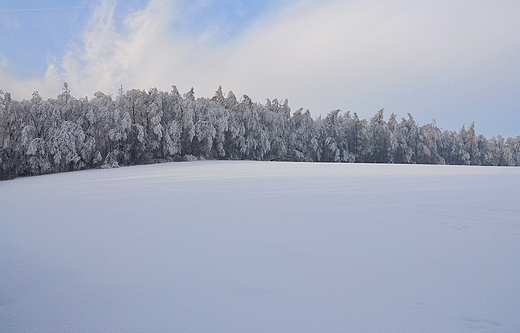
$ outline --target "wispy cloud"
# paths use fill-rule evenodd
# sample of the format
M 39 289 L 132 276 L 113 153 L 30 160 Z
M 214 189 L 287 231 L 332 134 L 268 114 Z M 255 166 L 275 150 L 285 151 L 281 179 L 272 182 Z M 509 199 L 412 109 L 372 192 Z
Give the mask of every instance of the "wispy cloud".
M 8 12 L 4 12 L 0 11 L 0 22 L 5 28 L 12 29 L 16 29 L 19 27 L 19 23 L 16 17 L 12 14 Z
M 68 51 L 64 58 L 62 66 L 63 76 L 75 89 L 86 93 L 85 89 L 89 87 L 98 90 L 102 90 L 124 71 L 124 64 L 123 59 L 118 52 L 118 44 L 120 44 L 122 36 L 116 31 L 113 17 L 116 4 L 116 0 L 104 0 L 99 7 L 97 7 L 88 23 L 86 30 L 83 34 L 82 45 L 73 45 L 72 50 Z
M 175 17 L 174 7 L 171 1 L 159 0 L 152 0 L 145 9 L 131 13 L 123 21 L 120 30 L 115 29 L 117 25 L 114 21 L 114 11 L 116 7 L 116 0 L 105 0 L 94 12 L 86 30 L 83 35 L 83 45 L 77 45 L 65 56 L 63 64 L 63 78 L 71 82 L 71 86 L 85 94 L 91 94 L 93 89 L 111 92 L 121 85 L 127 88 L 147 88 L 161 84 L 168 73 L 172 73 L 172 68 L 179 68 L 183 65 L 180 61 L 185 47 L 172 35 L 169 29 L 171 22 Z
M 4 54 L 1 51 L 0 54 L 0 69 L 5 69 L 8 65 L 8 61 Z

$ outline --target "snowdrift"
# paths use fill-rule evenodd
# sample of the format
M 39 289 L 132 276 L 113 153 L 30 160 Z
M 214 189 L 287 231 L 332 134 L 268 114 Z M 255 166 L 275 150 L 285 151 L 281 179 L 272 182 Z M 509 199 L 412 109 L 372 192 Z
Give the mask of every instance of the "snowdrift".
M 0 182 L 0 332 L 475 332 L 520 332 L 520 168 L 443 166 L 203 161 L 151 165 L 47 175 Z

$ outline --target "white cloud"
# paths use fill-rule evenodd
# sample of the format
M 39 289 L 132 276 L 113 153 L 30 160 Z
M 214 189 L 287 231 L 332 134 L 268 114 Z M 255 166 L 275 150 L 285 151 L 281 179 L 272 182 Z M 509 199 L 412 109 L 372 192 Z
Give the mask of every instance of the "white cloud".
M 6 69 L 8 65 L 8 61 L 4 54 L 1 51 L 0 54 L 0 69 Z
M 108 91 L 114 91 L 120 84 L 131 83 L 134 74 L 140 63 L 144 64 L 147 60 L 143 53 L 145 51 L 153 52 L 153 47 L 149 47 L 155 40 L 157 26 L 167 23 L 156 8 L 159 1 L 152 1 L 146 9 L 133 14 L 124 21 L 124 31 L 117 31 L 114 20 L 115 0 L 104 0 L 94 13 L 83 36 L 83 45 L 77 46 L 66 54 L 63 64 L 64 76 L 75 90 L 79 90 L 84 94 L 92 94 L 95 90 Z
M 13 98 L 21 100 L 22 99 L 29 99 L 34 91 L 38 91 L 40 95 L 48 97 L 55 96 L 59 93 L 64 81 L 63 81 L 58 69 L 55 65 L 51 64 L 48 67 L 43 77 L 39 77 L 28 79 L 20 79 L 8 73 L 4 66 L 0 66 L 0 83 L 8 83 L 8 85 L 3 84 L 5 92 L 10 92 Z
M 251 31 L 238 43 L 234 45 L 225 67 L 228 74 L 231 68 L 237 69 L 225 78 L 242 89 L 265 95 L 282 94 L 300 102 L 297 106 L 307 106 L 315 109 L 326 107 L 348 107 L 349 100 L 364 102 L 387 90 L 404 89 L 418 81 L 433 80 L 447 81 L 462 77 L 479 66 L 484 65 L 497 54 L 520 42 L 520 23 L 515 16 L 514 6 L 499 6 L 491 3 L 465 6 L 460 2 L 448 6 L 436 3 L 382 2 L 369 5 L 358 4 L 352 5 L 342 1 L 334 1 L 322 6 L 308 6 L 296 10 L 292 8 L 268 25 L 261 25 Z

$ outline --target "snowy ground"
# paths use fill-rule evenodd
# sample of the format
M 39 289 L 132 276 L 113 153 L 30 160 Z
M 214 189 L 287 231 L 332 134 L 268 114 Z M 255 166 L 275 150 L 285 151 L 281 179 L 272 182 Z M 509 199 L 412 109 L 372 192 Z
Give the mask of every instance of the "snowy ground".
M 520 168 L 399 165 L 385 165 L 207 161 L 141 166 L 40 176 L 0 182 L 0 332 L 392 332 L 520 332 Z

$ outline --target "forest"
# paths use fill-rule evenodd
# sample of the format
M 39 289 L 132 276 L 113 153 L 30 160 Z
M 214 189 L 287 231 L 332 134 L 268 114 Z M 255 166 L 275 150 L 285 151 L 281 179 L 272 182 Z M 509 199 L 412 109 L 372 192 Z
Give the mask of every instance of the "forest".
M 122 87 L 115 97 L 97 91 L 91 98 L 74 98 L 65 82 L 61 95 L 45 100 L 35 91 L 30 100 L 15 101 L 7 92 L 0 91 L 0 179 L 95 168 L 108 168 L 140 164 L 202 159 L 370 163 L 431 164 L 502 166 L 520 166 L 520 136 L 504 138 L 499 135 L 489 139 L 476 134 L 474 123 L 457 131 L 441 130 L 434 121 L 421 126 L 416 123 L 411 114 L 399 121 L 393 112 L 386 121 L 383 108 L 368 120 L 359 118 L 356 113 L 333 110 L 324 117 L 313 118 L 308 110 L 299 109 L 292 112 L 287 101 L 267 100 L 265 104 L 254 102 L 245 94 L 240 100 L 230 91 L 225 97 L 220 86 L 212 98 L 196 97 L 193 88 L 182 96 L 174 85 L 168 92 L 153 88 L 148 91 L 135 89 L 124 91 Z

